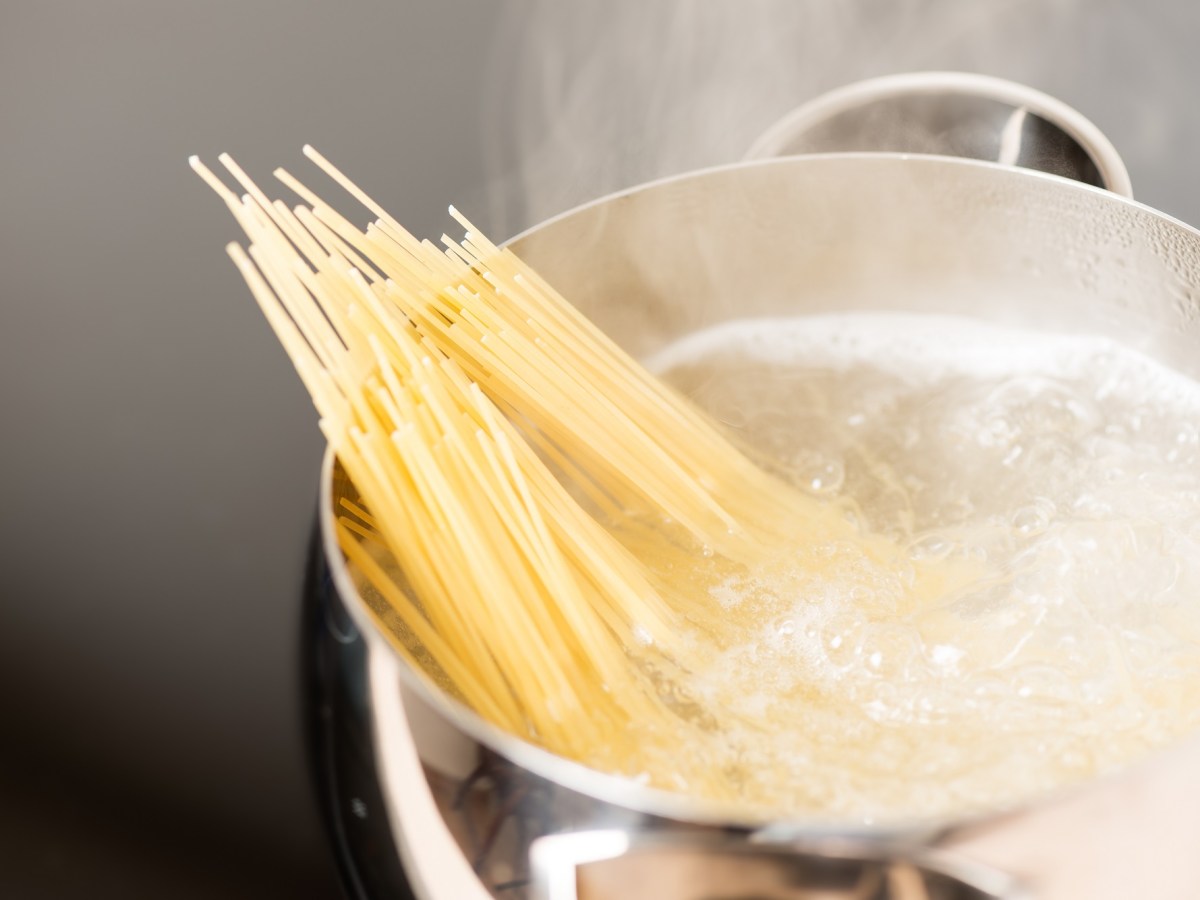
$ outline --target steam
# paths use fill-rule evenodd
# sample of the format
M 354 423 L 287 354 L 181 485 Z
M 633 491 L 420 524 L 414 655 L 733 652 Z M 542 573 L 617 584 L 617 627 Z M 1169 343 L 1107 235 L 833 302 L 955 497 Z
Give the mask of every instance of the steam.
M 491 227 L 497 234 L 510 234 L 588 199 L 665 175 L 740 159 L 758 134 L 795 106 L 832 88 L 868 77 L 903 71 L 950 69 L 982 72 L 1016 80 L 1049 91 L 1070 83 L 1083 62 L 1064 52 L 1064 45 L 1095 0 L 763 0 L 510 0 L 495 39 L 487 124 Z

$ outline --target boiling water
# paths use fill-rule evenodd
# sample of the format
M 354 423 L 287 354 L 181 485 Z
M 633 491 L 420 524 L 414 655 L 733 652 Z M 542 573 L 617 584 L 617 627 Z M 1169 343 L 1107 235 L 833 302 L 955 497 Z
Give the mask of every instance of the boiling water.
M 679 790 L 715 770 L 744 801 L 790 813 L 821 813 L 867 821 L 965 812 L 1008 802 L 1115 767 L 1200 725 L 1200 386 L 1108 340 L 1007 332 L 981 323 L 913 316 L 860 316 L 737 322 L 690 336 L 657 355 L 651 366 L 759 451 L 772 467 L 812 494 L 843 502 L 867 531 L 886 536 L 902 549 L 900 564 L 879 565 L 840 545 L 802 547 L 753 571 L 714 570 L 700 577 L 709 601 L 726 615 L 730 629 L 719 641 L 698 632 L 691 639 L 699 664 L 687 683 L 688 696 L 717 721 L 688 735 L 689 749 L 663 751 Z M 924 566 L 957 572 L 940 591 L 913 592 L 914 575 Z

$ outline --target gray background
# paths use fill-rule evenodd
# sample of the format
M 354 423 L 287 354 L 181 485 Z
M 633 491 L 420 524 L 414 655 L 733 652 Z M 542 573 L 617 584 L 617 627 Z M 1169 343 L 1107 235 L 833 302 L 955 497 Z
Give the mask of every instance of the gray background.
M 687 163 L 720 162 L 791 105 L 846 80 L 900 69 L 968 68 L 1027 81 L 1073 104 L 1103 127 L 1127 158 L 1138 197 L 1187 221 L 1200 222 L 1200 117 L 1194 105 L 1200 12 L 1189 2 L 1016 2 L 1024 25 L 966 23 L 967 33 L 921 42 L 948 4 L 906 3 L 907 19 L 861 41 L 857 27 L 840 31 L 836 64 L 740 106 L 747 114 L 721 125 L 720 141 L 690 140 L 694 153 L 640 164 L 663 135 L 626 110 L 649 110 L 642 84 L 588 116 L 586 103 L 532 117 L 570 123 L 573 142 L 552 176 L 520 168 L 538 129 L 515 134 L 514 112 L 537 87 L 570 83 L 571 64 L 552 71 L 518 62 L 564 56 L 552 29 L 521 27 L 548 15 L 549 3 L 389 2 L 332 3 L 133 0 L 7 3 L 0 6 L 0 671 L 0 895 L 8 897 L 331 897 L 338 893 L 307 781 L 300 723 L 298 601 L 321 443 L 307 399 L 221 248 L 237 235 L 227 213 L 186 167 L 187 155 L 229 151 L 263 180 L 277 163 L 302 170 L 301 144 L 312 141 L 421 235 L 439 235 L 446 203 L 455 202 L 500 238 L 554 208 Z M 627 25 L 653 4 L 579 4 L 603 24 L 619 6 Z M 656 20 L 660 47 L 687 37 L 684 19 Z M 744 3 L 738 15 L 769 29 L 771 4 Z M 528 200 L 530 179 L 559 179 L 551 199 Z M 626 151 L 637 164 L 599 166 Z M 681 108 L 704 111 L 703 101 L 688 96 Z

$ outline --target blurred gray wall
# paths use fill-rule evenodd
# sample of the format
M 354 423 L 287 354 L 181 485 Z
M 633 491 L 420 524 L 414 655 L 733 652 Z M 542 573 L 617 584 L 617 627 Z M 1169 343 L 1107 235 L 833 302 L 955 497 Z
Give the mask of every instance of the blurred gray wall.
M 228 212 L 189 169 L 186 157 L 230 151 L 263 181 L 277 164 L 304 170 L 303 142 L 316 145 L 422 233 L 440 234 L 448 202 L 477 207 L 483 178 L 479 100 L 491 6 L 463 1 L 362 3 L 93 0 L 7 3 L 0 7 L 0 663 L 0 896 L 336 896 L 304 769 L 299 707 L 299 595 L 322 443 L 308 399 L 222 248 L 238 235 Z
M 210 160 L 226 149 L 263 180 L 276 164 L 303 170 L 300 145 L 311 141 L 420 234 L 439 235 L 450 201 L 480 222 L 527 223 L 502 216 L 519 198 L 521 182 L 490 149 L 508 129 L 507 82 L 488 81 L 489 54 L 523 50 L 533 59 L 556 48 L 521 26 L 544 5 L 514 0 L 505 28 L 496 32 L 499 4 L 466 0 L 312 3 L 278 0 L 83 0 L 0 5 L 0 697 L 0 897 L 331 896 L 337 892 L 307 786 L 299 715 L 298 599 L 321 443 L 307 399 L 222 249 L 237 234 L 227 213 L 185 165 L 191 152 Z M 1200 223 L 1200 187 L 1191 166 L 1200 153 L 1200 116 L 1194 104 L 1199 7 L 1187 1 L 1026 3 L 1049 23 L 1037 47 L 1015 40 L 975 57 L 956 33 L 921 46 L 921 19 L 905 20 L 905 31 L 846 49 L 842 70 L 829 70 L 795 102 L 841 81 L 900 68 L 968 67 L 1032 81 L 1091 115 L 1126 154 L 1139 196 L 1187 220 Z M 583 176 L 617 149 L 604 143 L 575 147 L 564 177 Z M 560 71 L 520 76 L 530 91 L 570 77 L 571 58 Z M 748 2 L 746 16 L 770 28 L 769 10 Z M 794 101 L 782 97 L 750 130 Z M 582 199 L 593 187 L 581 181 L 570 186 Z

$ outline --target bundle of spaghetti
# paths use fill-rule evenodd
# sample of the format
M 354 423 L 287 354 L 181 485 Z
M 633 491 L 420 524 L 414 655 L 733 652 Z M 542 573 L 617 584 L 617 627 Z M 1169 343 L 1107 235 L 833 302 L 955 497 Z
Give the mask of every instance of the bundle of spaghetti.
M 582 508 L 474 381 L 411 323 L 388 308 L 315 220 L 268 201 L 254 188 L 239 199 L 196 159 L 195 169 L 221 194 L 251 240 L 248 252 L 231 243 L 230 254 L 315 400 L 326 439 L 370 506 L 339 518 L 339 541 L 350 562 L 393 607 L 439 675 L 459 697 L 491 722 L 569 757 L 594 759 L 602 747 L 612 770 L 637 769 L 638 748 L 621 743 L 631 724 L 672 715 L 652 684 L 630 661 L 625 649 L 632 640 L 670 651 L 676 619 L 641 565 Z M 389 568 L 393 559 L 403 574 L 406 590 Z
M 450 213 L 468 232 L 461 242 L 443 236 L 444 249 L 417 239 L 346 176 L 309 146 L 304 152 L 378 218 L 360 230 L 289 173 L 278 169 L 276 175 L 311 205 L 309 214 L 326 227 L 342 253 L 357 263 L 377 293 L 461 366 L 510 417 L 527 425 L 526 434 L 600 510 L 629 526 L 631 510 L 646 509 L 691 535 L 706 550 L 736 561 L 756 561 L 766 549 L 806 541 L 857 537 L 836 506 L 818 501 L 765 472 L 694 406 L 650 374 L 510 251 L 498 248 L 452 208 Z
M 225 154 L 220 160 L 245 192 L 235 193 L 194 157 L 191 164 L 224 201 L 250 240 L 247 250 L 231 243 L 228 250 L 313 398 L 325 437 L 363 501 L 344 504 L 336 524 L 338 541 L 381 632 L 420 670 L 495 725 L 557 753 L 609 771 L 644 776 L 659 786 L 682 787 L 676 752 L 682 735 L 729 721 L 690 698 L 686 673 L 704 668 L 713 633 L 754 630 L 754 621 L 734 622 L 709 591 L 731 570 L 787 570 L 795 557 L 815 573 L 858 554 L 886 564 L 901 548 L 852 528 L 838 508 L 804 494 L 758 467 L 689 402 L 651 376 L 510 252 L 489 242 L 452 210 L 468 235 L 443 247 L 413 237 L 323 158 L 307 147 L 305 152 L 378 217 L 361 230 L 285 171 L 275 173 L 309 205 L 273 201 Z M 969 576 L 940 565 L 915 572 L 912 595 L 931 598 Z M 695 760 L 687 787 L 716 799 L 737 791 L 725 776 Z M 838 545 L 835 554 L 795 553 L 799 545 Z

